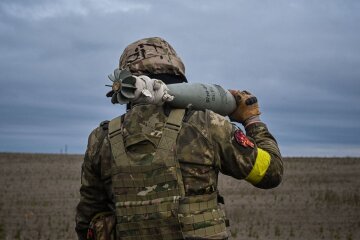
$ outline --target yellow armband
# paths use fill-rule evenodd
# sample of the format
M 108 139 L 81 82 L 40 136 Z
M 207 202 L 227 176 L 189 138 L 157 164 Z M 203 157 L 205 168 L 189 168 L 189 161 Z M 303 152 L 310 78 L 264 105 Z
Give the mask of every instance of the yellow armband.
M 245 179 L 247 181 L 254 185 L 260 182 L 264 176 L 270 164 L 270 160 L 271 158 L 269 153 L 264 150 L 260 148 L 257 148 L 258 151 L 254 166 L 249 174 Z

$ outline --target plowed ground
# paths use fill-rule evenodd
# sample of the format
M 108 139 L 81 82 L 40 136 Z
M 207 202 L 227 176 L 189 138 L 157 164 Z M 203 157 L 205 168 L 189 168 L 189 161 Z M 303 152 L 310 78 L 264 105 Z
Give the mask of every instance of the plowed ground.
M 225 197 L 226 210 L 231 226 L 229 230 L 234 239 L 342 239 L 351 240 L 360 239 L 360 159 L 354 158 L 284 158 L 285 172 L 283 182 L 278 188 L 271 190 L 263 190 L 255 188 L 248 183 L 221 176 L 219 182 L 220 193 Z M 80 174 L 82 155 L 10 154 L 0 153 L 0 240 L 5 239 L 76 239 L 74 224 L 75 207 L 79 199 Z

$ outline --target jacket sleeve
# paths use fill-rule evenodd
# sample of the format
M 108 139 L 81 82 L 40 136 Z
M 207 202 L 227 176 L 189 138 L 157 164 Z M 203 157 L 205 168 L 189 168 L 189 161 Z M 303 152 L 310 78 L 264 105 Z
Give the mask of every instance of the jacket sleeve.
M 89 136 L 87 148 L 82 166 L 80 194 L 80 201 L 77 206 L 76 211 L 76 231 L 79 239 L 86 239 L 86 236 L 90 221 L 98 212 L 110 211 L 109 206 L 110 199 L 109 198 L 106 185 L 102 175 L 101 169 L 102 147 L 105 140 L 106 133 L 102 127 L 98 127 Z
M 244 179 L 257 187 L 266 189 L 276 187 L 282 181 L 283 169 L 282 158 L 276 140 L 270 133 L 264 123 L 255 123 L 247 127 L 245 135 L 241 129 L 231 123 L 225 118 L 213 112 L 209 111 L 208 116 L 209 129 L 213 143 L 215 159 L 220 170 L 223 174 L 231 176 L 238 179 Z
M 249 137 L 251 137 L 256 144 L 258 149 L 259 148 L 268 153 L 270 157 L 269 165 L 265 174 L 259 182 L 255 186 L 266 189 L 275 187 L 281 183 L 283 174 L 283 165 L 282 158 L 277 142 L 264 123 L 254 123 L 246 128 L 246 132 Z

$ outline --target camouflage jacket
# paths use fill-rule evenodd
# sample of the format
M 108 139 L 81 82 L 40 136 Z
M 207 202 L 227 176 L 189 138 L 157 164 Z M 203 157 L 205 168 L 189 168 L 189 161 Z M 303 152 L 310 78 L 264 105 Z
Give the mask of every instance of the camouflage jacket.
M 181 168 L 186 196 L 206 194 L 217 191 L 217 181 L 219 172 L 237 179 L 245 179 L 258 188 L 274 188 L 281 182 L 283 171 L 282 158 L 275 139 L 269 132 L 265 124 L 261 123 L 254 123 L 246 128 L 246 136 L 234 125 L 225 118 L 209 110 L 203 111 L 187 111 L 183 121 L 183 125 L 177 141 L 177 156 Z M 86 239 L 86 233 L 90 222 L 93 216 L 100 212 L 115 210 L 111 182 L 111 165 L 113 160 L 110 143 L 108 137 L 107 120 L 90 134 L 82 168 L 81 187 L 80 192 L 81 198 L 77 207 L 76 222 L 76 229 L 79 239 Z M 167 108 L 150 105 L 137 105 L 124 115 L 123 121 L 124 131 L 124 141 L 129 136 L 141 133 L 146 135 L 150 141 L 156 144 L 161 136 L 163 126 L 168 114 Z M 260 153 L 265 152 L 269 157 L 269 161 L 260 179 L 252 177 L 258 165 Z M 148 152 L 154 151 L 152 144 L 142 146 L 139 151 Z

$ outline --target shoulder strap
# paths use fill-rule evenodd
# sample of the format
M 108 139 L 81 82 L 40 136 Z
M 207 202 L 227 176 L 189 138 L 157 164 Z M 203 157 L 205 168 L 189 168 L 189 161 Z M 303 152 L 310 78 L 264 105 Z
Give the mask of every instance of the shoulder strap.
M 125 159 L 127 163 L 129 161 L 127 155 L 125 151 L 124 143 L 122 133 L 122 116 L 120 116 L 113 119 L 109 122 L 109 139 L 111 146 L 112 154 L 114 158 L 115 163 L 116 167 L 121 165 L 121 160 L 124 161 Z
M 170 167 L 174 166 L 176 170 L 176 174 L 177 182 L 179 187 L 180 195 L 185 197 L 185 192 L 180 165 L 176 157 L 176 141 L 182 126 L 183 120 L 185 113 L 185 109 L 173 109 L 170 114 L 164 126 L 162 136 L 160 140 L 154 157 L 155 162 L 160 161 L 164 161 L 167 166 Z
M 173 109 L 170 113 L 166 123 L 165 124 L 163 129 L 163 133 L 158 145 L 158 148 L 165 150 L 171 150 L 174 145 L 176 144 L 176 140 L 179 133 L 182 125 L 182 121 L 185 113 L 185 109 Z

